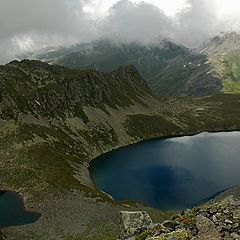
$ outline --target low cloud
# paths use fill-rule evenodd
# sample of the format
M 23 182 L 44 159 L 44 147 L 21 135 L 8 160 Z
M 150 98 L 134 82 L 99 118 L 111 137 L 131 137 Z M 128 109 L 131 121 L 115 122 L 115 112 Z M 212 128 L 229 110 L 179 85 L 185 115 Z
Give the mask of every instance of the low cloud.
M 116 40 L 125 41 L 138 41 L 143 43 L 147 43 L 156 40 L 159 36 L 163 37 L 167 37 L 170 35 L 173 28 L 171 19 L 165 15 L 163 11 L 153 5 L 149 4 L 143 2 L 139 4 L 135 4 L 127 0 L 122 0 L 116 4 L 111 8 L 109 12 L 109 16 L 101 23 L 99 30 L 103 37 L 112 38 Z
M 237 10 L 224 14 L 219 12 L 217 7 L 218 1 L 214 0 L 188 0 L 188 7 L 180 11 L 176 16 L 172 17 L 167 16 L 162 10 L 153 5 L 143 2 L 137 3 L 133 3 L 129 0 L 121 0 L 111 7 L 105 17 L 99 19 L 84 10 L 84 6 L 92 0 L 44 0 L 40 1 L 34 0 L 1 0 L 0 5 L 0 62 L 3 63 L 16 58 L 15 55 L 23 51 L 30 51 L 49 46 L 61 46 L 70 45 L 79 42 L 86 42 L 102 38 L 110 38 L 121 41 L 136 41 L 144 43 L 150 43 L 155 41 L 160 37 L 169 38 L 177 43 L 192 47 L 197 46 L 207 39 L 217 34 L 221 31 L 239 30 L 240 15 Z
M 204 41 L 210 37 L 215 35 L 219 33 L 220 29 L 220 24 L 221 24 L 216 15 L 215 9 L 215 5 L 211 1 L 201 0 L 190 0 L 189 3 L 189 7 L 184 10 L 178 14 L 174 33 L 174 38 L 176 41 L 188 46 L 195 46 L 200 44 Z
M 15 36 L 32 33 L 43 34 L 44 37 L 47 36 L 52 39 L 52 35 L 58 35 L 62 37 L 72 35 L 82 37 L 83 40 L 89 38 L 91 33 L 88 29 L 93 24 L 86 14 L 83 12 L 82 7 L 85 1 L 73 0 L 43 0 L 39 1 L 35 0 L 2 0 L 0 3 L 0 24 L 1 28 L 0 35 L 1 40 Z
M 93 30 L 94 26 L 92 19 L 81 9 L 85 1 L 75 0 L 40 0 L 42 1 L 34 0 L 2 0 L 0 3 L 0 62 L 5 62 L 14 58 L 14 55 L 26 50 L 33 50 L 51 45 L 52 46 L 69 45 L 77 41 L 89 41 L 96 37 L 92 35 L 97 31 Z

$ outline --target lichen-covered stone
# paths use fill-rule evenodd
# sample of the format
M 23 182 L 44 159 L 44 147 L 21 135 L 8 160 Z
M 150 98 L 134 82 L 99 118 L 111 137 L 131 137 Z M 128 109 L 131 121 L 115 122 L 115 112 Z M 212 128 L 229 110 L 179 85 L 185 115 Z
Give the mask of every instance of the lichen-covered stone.
M 121 212 L 120 213 L 121 218 L 120 223 L 121 231 L 120 235 L 120 239 L 126 239 L 132 237 L 137 234 L 139 230 L 149 227 L 153 224 L 152 220 L 148 214 L 147 212 L 143 211 L 130 212 L 128 211 L 123 211 Z

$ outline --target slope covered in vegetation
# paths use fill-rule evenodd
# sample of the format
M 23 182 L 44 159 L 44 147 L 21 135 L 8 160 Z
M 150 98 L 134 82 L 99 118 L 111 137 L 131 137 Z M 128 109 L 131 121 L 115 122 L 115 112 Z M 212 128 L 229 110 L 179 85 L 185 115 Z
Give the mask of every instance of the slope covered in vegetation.
M 88 172 L 88 164 L 93 158 L 107 151 L 150 138 L 191 134 L 204 131 L 236 130 L 240 128 L 240 111 L 239 107 L 240 95 L 226 95 L 222 94 L 210 97 L 198 98 L 159 99 L 154 97 L 144 81 L 133 66 L 123 67 L 110 73 L 102 73 L 95 70 L 71 70 L 64 67 L 54 66 L 37 61 L 24 60 L 20 62 L 15 61 L 0 67 L 0 177 L 1 189 L 17 191 L 24 197 L 27 209 L 42 213 L 42 218 L 33 225 L 5 229 L 4 233 L 8 239 L 69 239 L 73 240 L 84 239 L 115 239 L 118 230 L 117 219 L 119 210 L 146 208 L 138 203 L 118 203 L 114 201 L 107 195 L 95 189 Z M 148 209 L 154 218 L 161 219 L 165 218 L 168 213 L 163 213 L 156 210 Z

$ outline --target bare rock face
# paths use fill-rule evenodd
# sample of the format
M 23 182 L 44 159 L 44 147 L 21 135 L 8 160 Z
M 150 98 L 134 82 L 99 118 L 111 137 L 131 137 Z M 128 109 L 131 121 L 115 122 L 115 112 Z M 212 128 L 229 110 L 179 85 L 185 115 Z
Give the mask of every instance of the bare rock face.
M 198 238 L 196 239 L 203 240 L 218 240 L 222 239 L 220 234 L 217 230 L 214 223 L 212 221 L 205 217 L 200 215 L 199 214 L 196 218 L 196 226 L 198 230 Z
M 153 224 L 152 220 L 150 217 L 147 212 L 143 211 L 130 212 L 128 211 L 124 211 L 120 212 L 121 219 L 120 222 L 121 231 L 120 232 L 120 239 L 122 240 L 126 239 L 130 239 L 136 235 L 139 231 L 145 228 L 147 229 L 149 227 Z

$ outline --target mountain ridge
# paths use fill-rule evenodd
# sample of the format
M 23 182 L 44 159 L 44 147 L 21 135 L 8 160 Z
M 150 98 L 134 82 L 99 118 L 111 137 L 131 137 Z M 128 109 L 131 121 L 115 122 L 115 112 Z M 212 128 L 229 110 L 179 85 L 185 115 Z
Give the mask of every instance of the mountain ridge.
M 159 96 L 209 95 L 219 92 L 222 88 L 221 82 L 216 75 L 210 73 L 210 67 L 207 62 L 207 56 L 197 54 L 183 46 L 175 44 L 167 40 L 163 40 L 158 43 L 150 45 L 145 45 L 134 42 L 130 43 L 115 43 L 109 40 L 97 41 L 85 44 L 75 46 L 71 48 L 40 55 L 34 57 L 41 60 L 52 62 L 72 68 L 76 69 L 89 68 L 93 68 L 100 71 L 109 72 L 122 65 L 132 64 L 136 67 L 140 74 L 147 82 L 154 93 Z
M 74 105 L 79 104 L 82 106 L 94 106 L 104 104 L 110 105 L 116 108 L 119 106 L 128 106 L 132 104 L 134 100 L 144 104 L 140 98 L 147 94 L 152 95 L 145 81 L 140 76 L 136 70 L 132 65 L 120 68 L 110 73 L 101 73 L 94 70 L 69 70 L 65 67 L 55 66 L 37 61 L 24 60 L 20 62 L 14 61 L 0 68 L 2 77 L 1 88 L 2 96 L 5 100 L 8 108 L 12 105 L 12 112 L 24 112 L 33 110 L 40 111 L 42 115 L 54 111 L 56 115 L 61 108 L 65 112 L 71 112 Z M 7 84 L 9 74 L 11 78 L 15 76 L 15 82 Z M 7 111 L 1 109 L 2 114 Z M 12 113 L 8 112 L 4 114 L 11 114 Z M 54 102 L 55 107 L 52 106 Z M 43 104 L 45 107 L 41 108 Z
M 200 47 L 196 49 L 189 49 L 183 46 L 164 39 L 154 44 L 146 45 L 134 42 L 130 43 L 116 43 L 110 40 L 101 40 L 83 44 L 79 44 L 68 48 L 62 48 L 31 57 L 77 69 L 90 68 L 108 72 L 122 65 L 132 64 L 136 67 L 140 74 L 147 82 L 154 94 L 161 96 L 203 96 L 210 95 L 222 92 L 231 93 L 240 93 L 239 76 L 238 78 L 240 43 L 240 35 L 236 32 L 225 32 L 208 40 Z

